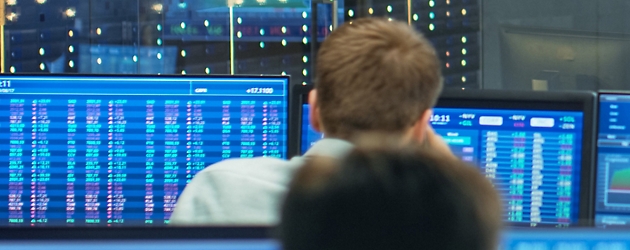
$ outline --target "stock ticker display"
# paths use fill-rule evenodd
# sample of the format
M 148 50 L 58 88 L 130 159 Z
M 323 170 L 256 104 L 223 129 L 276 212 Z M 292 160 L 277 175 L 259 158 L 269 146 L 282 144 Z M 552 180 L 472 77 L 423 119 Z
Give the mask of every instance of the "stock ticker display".
M 567 226 L 578 221 L 583 113 L 579 112 L 564 111 L 515 110 L 468 109 L 450 108 L 435 108 L 431 123 L 435 129 L 451 147 L 454 153 L 458 155 L 464 160 L 478 165 L 487 178 L 492 181 L 501 194 L 504 201 L 505 220 L 516 225 L 521 224 L 533 226 Z
M 287 78 L 166 77 L 66 76 L 3 76 L 0 82 L 0 226 L 77 225 L 113 226 L 118 225 L 163 225 L 168 223 L 179 194 L 196 173 L 211 164 L 227 158 L 248 158 L 261 156 L 285 158 L 286 148 Z
M 600 104 L 598 141 L 598 153 L 595 218 L 596 225 L 601 227 L 612 226 L 628 226 L 630 223 L 630 131 L 628 126 L 630 119 L 628 115 L 630 112 L 630 95 L 624 94 L 602 94 L 600 97 Z
M 454 153 L 464 160 L 480 167 L 481 171 L 493 182 L 504 200 L 504 220 L 512 225 L 538 227 L 565 227 L 578 221 L 583 113 L 570 111 L 510 110 L 459 108 L 435 108 L 431 123 L 434 128 L 450 146 Z M 302 139 L 302 152 L 322 137 L 310 129 L 303 128 Z M 308 115 L 303 115 L 303 126 L 308 126 Z M 303 114 L 308 113 L 308 106 L 304 105 Z

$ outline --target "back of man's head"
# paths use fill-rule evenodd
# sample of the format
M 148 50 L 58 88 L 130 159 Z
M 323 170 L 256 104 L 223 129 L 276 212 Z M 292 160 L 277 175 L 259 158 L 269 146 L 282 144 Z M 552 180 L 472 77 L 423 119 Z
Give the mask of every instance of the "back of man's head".
M 456 249 L 486 250 L 496 248 L 498 234 L 501 227 L 501 203 L 498 195 L 490 183 L 476 169 L 461 162 L 430 153 L 394 146 L 393 149 L 379 149 L 375 146 L 355 149 L 346 159 L 339 162 L 328 158 L 314 158 L 298 171 L 284 205 L 280 230 L 284 250 L 342 250 L 359 249 L 363 250 Z
M 342 26 L 333 32 L 323 43 L 318 54 L 315 89 L 317 90 L 317 102 L 323 127 L 328 136 L 347 139 L 359 132 L 403 132 L 414 125 L 428 108 L 432 107 L 442 89 L 442 81 L 440 63 L 433 46 L 425 38 L 406 23 L 379 18 L 365 18 L 355 20 Z

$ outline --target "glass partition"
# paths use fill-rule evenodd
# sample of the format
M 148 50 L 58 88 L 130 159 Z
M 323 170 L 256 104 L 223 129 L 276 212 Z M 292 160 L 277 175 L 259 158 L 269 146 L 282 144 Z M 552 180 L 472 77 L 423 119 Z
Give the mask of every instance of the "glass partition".
M 69 73 L 172 74 L 290 74 L 293 82 L 310 83 L 316 46 L 333 30 L 333 6 L 337 8 L 338 22 L 364 16 L 382 16 L 405 21 L 427 34 L 438 49 L 443 65 L 447 87 L 477 88 L 479 84 L 479 8 L 476 0 L 391 0 L 385 1 L 351 0 L 333 2 L 329 0 L 226 0 L 216 1 L 194 0 L 5 0 L 3 71 L 9 73 Z
M 4 71 L 12 73 L 28 72 L 69 73 L 176 74 L 290 74 L 294 81 L 308 83 L 311 75 L 311 33 L 313 29 L 319 30 L 320 41 L 330 31 L 332 20 L 330 5 L 318 5 L 319 10 L 316 27 L 312 23 L 310 1 L 294 0 L 273 1 L 257 0 L 231 0 L 223 1 L 177 0 L 13 0 L 6 1 L 4 35 Z
M 567 90 L 627 89 L 630 78 L 626 69 L 630 62 L 626 56 L 630 47 L 630 28 L 627 24 L 628 17 L 627 13 L 630 8 L 628 1 L 570 1 L 566 0 L 554 1 L 483 0 L 483 76 L 484 88 L 506 89 Z

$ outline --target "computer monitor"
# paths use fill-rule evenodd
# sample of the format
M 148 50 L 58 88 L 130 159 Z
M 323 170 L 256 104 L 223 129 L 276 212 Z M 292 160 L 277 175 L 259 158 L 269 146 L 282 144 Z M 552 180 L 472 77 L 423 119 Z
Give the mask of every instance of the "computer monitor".
M 593 150 L 591 144 L 594 140 L 593 120 L 595 112 L 595 95 L 590 92 L 561 93 L 549 92 L 523 92 L 480 90 L 467 90 L 465 91 L 445 91 L 439 99 L 432 118 L 431 123 L 436 132 L 448 143 L 455 154 L 479 167 L 486 176 L 493 181 L 504 199 L 505 221 L 514 226 L 545 227 L 562 227 L 587 224 L 591 214 Z M 312 129 L 305 129 L 308 124 L 308 116 L 302 116 L 309 109 L 296 100 L 291 102 L 291 116 L 303 119 L 299 125 L 291 127 L 290 148 L 291 155 L 300 155 L 321 135 L 311 136 Z M 299 87 L 300 92 L 291 93 L 293 99 L 303 99 L 309 87 Z
M 630 123 L 630 92 L 610 92 L 602 91 L 599 95 L 599 116 L 597 146 L 597 166 L 595 212 L 595 224 L 599 227 L 624 226 L 630 226 Z
M 593 151 L 591 144 L 594 140 L 595 95 L 591 92 L 523 92 L 492 90 L 468 90 L 466 91 L 445 91 L 437 103 L 431 123 L 436 132 L 440 134 L 451 147 L 454 153 L 464 160 L 478 165 L 486 176 L 493 181 L 504 201 L 504 220 L 515 226 L 552 227 L 563 227 L 573 225 L 586 225 L 591 212 Z
M 121 250 L 140 250 L 144 249 L 159 250 L 175 250 L 179 249 L 186 250 L 206 249 L 213 250 L 281 250 L 280 243 L 271 237 L 274 229 L 262 227 L 197 227 L 191 228 L 169 227 L 157 227 L 141 228 L 129 227 L 119 228 L 97 227 L 68 227 L 60 228 L 40 227 L 28 228 L 0 228 L 0 249 L 28 250 L 45 250 L 53 248 L 57 249 L 78 250 L 83 249 L 106 250 L 114 249 Z
M 0 75 L 0 136 L 4 148 L 0 152 L 1 172 L 0 189 L 0 226 L 77 225 L 115 226 L 166 225 L 180 193 L 196 173 L 213 163 L 230 158 L 248 158 L 260 156 L 286 158 L 287 148 L 288 76 L 228 76 L 68 75 Z

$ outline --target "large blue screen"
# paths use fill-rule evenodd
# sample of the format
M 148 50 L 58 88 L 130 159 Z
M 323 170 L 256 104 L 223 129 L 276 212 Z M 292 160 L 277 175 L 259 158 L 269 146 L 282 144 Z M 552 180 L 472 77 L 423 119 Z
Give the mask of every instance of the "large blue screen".
M 513 110 L 461 108 L 434 108 L 434 115 L 431 119 L 431 123 L 434 128 L 450 146 L 454 153 L 464 160 L 480 167 L 485 176 L 494 182 L 495 186 L 500 192 L 504 201 L 505 221 L 516 226 L 550 226 L 561 227 L 578 223 L 582 142 L 583 116 L 582 112 L 564 111 Z M 302 152 L 322 136 L 310 129 L 303 129 Z M 308 116 L 303 116 L 304 125 L 308 123 Z M 304 106 L 303 112 L 308 112 L 308 107 Z
M 249 78 L 154 76 L 149 77 L 85 76 L 5 76 L 0 81 L 0 225 L 125 225 L 167 225 L 179 194 L 196 173 L 211 164 L 226 158 L 247 158 L 261 156 L 286 158 L 287 78 Z

